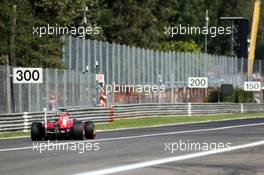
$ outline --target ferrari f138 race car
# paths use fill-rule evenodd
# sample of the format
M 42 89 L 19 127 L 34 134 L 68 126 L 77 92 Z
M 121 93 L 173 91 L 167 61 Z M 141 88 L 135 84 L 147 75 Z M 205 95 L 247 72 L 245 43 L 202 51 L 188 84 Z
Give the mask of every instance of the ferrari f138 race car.
M 47 140 L 48 139 L 58 139 L 67 138 L 79 140 L 88 139 L 94 139 L 96 136 L 96 132 L 94 123 L 91 121 L 78 121 L 75 119 L 70 119 L 70 113 L 66 111 L 64 109 L 60 111 L 59 111 L 57 115 L 58 117 L 57 119 L 52 119 L 48 120 L 47 113 L 45 113 L 44 118 L 45 118 L 44 123 L 40 122 L 33 122 L 31 126 L 31 137 L 32 141 L 39 141 L 43 139 Z

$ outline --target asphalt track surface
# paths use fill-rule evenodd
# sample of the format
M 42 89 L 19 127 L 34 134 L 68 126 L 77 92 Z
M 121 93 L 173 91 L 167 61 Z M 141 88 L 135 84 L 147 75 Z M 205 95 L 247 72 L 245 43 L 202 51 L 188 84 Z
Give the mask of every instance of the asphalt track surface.
M 74 141 L 51 141 L 54 143 L 66 143 L 73 142 L 76 144 L 98 144 L 99 150 L 85 151 L 82 154 L 75 150 L 45 150 L 41 152 L 33 147 L 33 143 L 30 138 L 4 139 L 0 140 L 0 174 L 24 174 L 22 175 L 37 174 L 79 174 L 77 173 L 91 174 L 91 172 L 95 174 L 107 174 L 115 170 L 119 170 L 115 174 L 123 174 L 130 175 L 135 174 L 144 175 L 148 174 L 183 175 L 221 175 L 264 175 L 264 146 L 263 142 L 257 145 L 215 154 L 214 153 L 199 157 L 191 157 L 197 153 L 206 152 L 203 150 L 180 150 L 175 147 L 179 142 L 204 144 L 217 143 L 229 144 L 233 147 L 240 145 L 250 144 L 264 140 L 264 118 L 246 119 L 195 124 L 189 124 L 159 127 L 102 132 L 98 133 L 96 140 Z M 185 155 L 190 155 L 190 158 L 177 161 L 172 160 L 166 163 L 161 163 L 163 159 L 172 158 L 181 158 Z M 174 143 L 174 151 L 166 149 L 165 144 Z M 136 168 L 137 163 L 142 163 L 143 167 Z M 147 164 L 147 162 L 155 160 L 156 164 Z M 34 142 L 35 146 L 41 142 Z

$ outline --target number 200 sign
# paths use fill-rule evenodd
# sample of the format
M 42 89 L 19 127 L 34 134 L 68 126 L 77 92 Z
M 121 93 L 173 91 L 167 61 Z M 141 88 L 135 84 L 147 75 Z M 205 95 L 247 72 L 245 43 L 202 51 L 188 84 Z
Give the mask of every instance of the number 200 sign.
M 188 87 L 191 88 L 208 88 L 208 78 L 206 77 L 189 77 L 188 80 Z
M 43 72 L 42 68 L 13 68 L 13 83 L 42 83 L 43 81 Z

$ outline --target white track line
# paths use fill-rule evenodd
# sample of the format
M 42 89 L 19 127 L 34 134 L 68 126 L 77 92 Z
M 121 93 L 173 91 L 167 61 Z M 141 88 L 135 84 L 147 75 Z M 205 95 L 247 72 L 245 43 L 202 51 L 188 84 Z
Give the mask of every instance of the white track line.
M 123 140 L 140 138 L 153 137 L 157 136 L 170 135 L 178 134 L 191 133 L 200 132 L 213 131 L 229 129 L 236 128 L 248 127 L 255 126 L 264 125 L 264 123 L 254 123 L 256 124 L 238 125 L 230 126 L 213 128 L 203 129 L 192 130 L 180 131 L 170 132 L 160 133 L 150 134 L 131 136 L 122 137 L 110 138 L 101 139 L 89 140 L 77 141 L 65 142 L 57 143 L 58 145 L 69 144 L 85 143 L 90 142 L 97 142 L 108 141 Z M 32 149 L 35 147 L 31 146 L 26 146 L 28 147 L 20 147 L 14 148 L 0 149 L 0 152 L 12 151 L 23 150 Z M 45 147 L 43 146 L 37 146 L 40 147 Z M 40 142 L 43 143 L 45 142 Z
M 227 152 L 253 147 L 259 146 L 264 144 L 264 140 L 259 141 L 246 144 L 235 146 L 227 148 L 220 149 L 216 150 L 207 151 L 195 153 L 179 156 L 170 157 L 166 158 L 149 161 L 138 163 L 121 166 L 101 170 L 86 172 L 78 174 L 76 175 L 103 175 L 121 172 L 131 170 L 148 167 L 158 165 L 167 163 L 174 162 L 191 159 L 201 157 L 217 154 Z

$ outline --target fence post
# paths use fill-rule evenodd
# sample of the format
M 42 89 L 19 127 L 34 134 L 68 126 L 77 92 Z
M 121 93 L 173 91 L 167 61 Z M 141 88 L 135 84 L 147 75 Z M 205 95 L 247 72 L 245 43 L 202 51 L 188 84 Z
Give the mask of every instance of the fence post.
M 24 112 L 22 117 L 23 117 L 24 122 L 23 123 L 24 127 L 23 132 L 27 132 L 30 126 L 29 120 L 30 116 L 29 117 L 28 112 Z
M 171 72 L 170 74 L 171 76 L 171 103 L 174 103 L 174 98 L 175 100 L 174 93 L 174 73 Z
M 240 106 L 241 109 L 241 113 L 244 113 L 244 106 L 242 102 Z
M 49 105 L 49 92 L 50 94 L 49 89 L 49 69 L 46 68 L 45 71 L 45 75 L 46 79 L 45 80 L 46 82 L 45 87 L 46 97 L 45 106 L 48 108 L 49 107 L 48 103 Z
M 22 95 L 23 93 L 22 88 L 22 84 L 18 84 L 18 98 L 19 110 L 16 112 L 22 112 L 23 111 L 22 100 Z
M 12 111 L 13 105 L 11 93 L 11 82 L 12 84 L 10 77 L 10 70 L 11 72 L 10 68 L 11 69 L 9 65 L 7 65 L 6 68 L 6 82 L 3 83 L 6 83 L 6 91 L 7 95 L 6 97 L 7 111 L 5 112 L 10 113 L 15 111 Z
M 114 90 L 112 92 L 112 100 L 111 104 L 113 104 L 114 106 L 115 102 L 115 83 L 116 81 L 114 71 L 116 67 L 115 66 L 115 50 L 116 46 L 118 49 L 120 46 L 121 45 L 116 45 L 114 42 L 112 45 L 112 50 L 111 54 L 112 53 L 111 57 L 112 65 L 111 64 L 108 66 L 112 66 L 111 69 L 112 71 L 111 75 L 112 75 L 111 79 L 112 83 L 111 83 L 112 85 Z M 117 67 L 118 71 L 120 71 L 119 68 L 120 67 Z M 121 56 L 119 59 L 118 57 L 116 58 L 121 60 Z M 119 86 L 121 83 L 120 81 Z M 120 53 L 120 52 L 121 51 L 117 52 Z M 118 93 L 117 95 L 119 95 Z
M 188 116 L 192 116 L 192 108 L 191 103 L 188 103 L 187 108 Z
M 31 96 L 32 92 L 31 88 L 31 84 L 27 84 L 28 88 L 27 88 L 29 96 L 28 94 L 28 109 L 27 110 L 31 112 L 33 111 L 32 108 L 32 104 L 33 106 L 32 102 L 31 98 L 32 99 L 31 97 L 33 96 Z
M 62 80 L 63 84 L 62 82 L 63 86 L 63 99 L 62 97 L 63 101 L 63 106 L 66 106 L 67 104 L 68 99 L 67 92 L 67 86 L 66 88 L 67 84 L 67 80 L 69 83 L 69 79 L 66 78 L 68 77 L 67 74 L 66 70 L 63 70 L 63 82 Z

